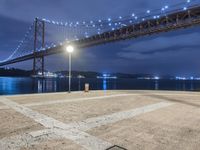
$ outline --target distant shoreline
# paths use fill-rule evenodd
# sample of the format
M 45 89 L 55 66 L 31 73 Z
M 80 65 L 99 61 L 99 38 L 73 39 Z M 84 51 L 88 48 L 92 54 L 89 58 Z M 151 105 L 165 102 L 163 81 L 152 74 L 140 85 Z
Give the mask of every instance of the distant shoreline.
M 104 75 L 110 76 L 111 78 L 114 77 L 117 79 L 130 79 L 147 80 L 185 80 L 183 81 L 192 80 L 200 80 L 200 78 L 198 77 L 178 77 L 167 75 L 157 76 L 150 74 L 137 74 L 119 73 L 102 73 L 91 71 L 72 71 L 72 75 L 75 79 L 76 77 L 79 78 L 95 78 L 102 77 L 104 80 Z M 0 77 L 26 77 L 33 78 L 32 75 L 32 71 L 23 70 L 14 68 L 0 68 Z M 48 72 L 51 74 L 57 74 L 55 75 L 59 77 L 57 78 L 66 78 L 68 75 L 68 71 L 59 71 L 55 72 Z M 45 77 L 40 77 L 43 78 L 47 78 Z M 44 73 L 48 73 L 47 71 Z

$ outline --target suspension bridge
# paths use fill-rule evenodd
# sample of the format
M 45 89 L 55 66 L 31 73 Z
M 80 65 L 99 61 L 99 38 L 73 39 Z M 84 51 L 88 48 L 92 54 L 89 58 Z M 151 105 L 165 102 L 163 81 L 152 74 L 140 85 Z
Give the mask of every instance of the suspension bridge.
M 122 17 L 122 16 L 113 19 L 111 18 L 100 20 L 93 21 L 71 22 L 59 22 L 46 19 L 36 18 L 26 33 L 23 40 L 19 44 L 17 47 L 9 57 L 2 61 L 0 61 L 0 66 L 3 66 L 32 59 L 33 59 L 33 74 L 40 72 L 44 73 L 44 57 L 50 55 L 64 52 L 67 45 L 73 45 L 77 48 L 86 48 L 102 44 L 133 38 L 166 32 L 183 28 L 186 28 L 200 24 L 200 2 L 188 0 L 185 2 L 170 6 L 166 5 L 160 9 L 152 10 L 148 10 L 143 13 L 132 13 L 131 15 Z

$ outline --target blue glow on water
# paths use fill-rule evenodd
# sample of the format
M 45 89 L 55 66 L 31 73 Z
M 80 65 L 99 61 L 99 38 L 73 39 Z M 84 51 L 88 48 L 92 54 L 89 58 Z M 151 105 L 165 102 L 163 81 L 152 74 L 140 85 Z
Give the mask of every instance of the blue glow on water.
M 107 90 L 107 83 L 106 79 L 103 79 L 103 90 Z
M 89 79 L 85 78 L 81 79 L 81 83 L 79 79 L 74 79 L 73 77 L 72 81 L 72 85 L 71 89 L 74 91 L 84 90 L 84 86 L 85 82 L 90 84 L 90 89 L 93 90 L 172 90 L 185 91 L 183 90 L 190 91 L 200 91 L 200 80 L 156 80 L 134 79 L 108 79 L 104 78 L 100 79 L 92 78 Z M 45 79 L 23 78 L 1 77 L 0 78 L 0 95 L 26 94 L 31 93 L 53 92 L 61 92 L 68 91 L 68 79 L 66 78 L 51 78 Z

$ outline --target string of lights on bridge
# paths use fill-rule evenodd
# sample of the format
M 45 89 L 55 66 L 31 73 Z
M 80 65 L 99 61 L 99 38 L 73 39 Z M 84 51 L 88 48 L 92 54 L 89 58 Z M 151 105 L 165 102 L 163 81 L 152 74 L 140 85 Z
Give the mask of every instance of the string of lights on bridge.
M 150 19 L 157 19 L 163 16 L 167 16 L 169 14 L 173 12 L 182 10 L 186 11 L 192 6 L 199 4 L 199 0 L 185 0 L 184 2 L 173 5 L 166 5 L 159 9 L 150 10 L 150 9 L 146 10 L 146 12 L 138 13 L 131 13 L 130 15 L 126 16 L 120 16 L 116 18 L 112 18 L 110 17 L 106 19 L 92 20 L 79 22 L 81 21 L 71 22 L 61 22 L 45 19 L 47 18 L 37 18 L 38 20 L 43 21 L 48 24 L 64 27 L 69 29 L 68 32 L 72 32 L 74 29 L 74 33 L 70 35 L 72 35 L 71 39 L 68 38 L 62 39 L 62 42 L 48 42 L 49 43 L 45 45 L 45 48 L 39 47 L 35 50 L 39 51 L 52 48 L 62 44 L 63 41 L 69 41 L 78 40 L 81 38 L 87 38 L 91 36 L 96 34 L 100 34 L 104 32 L 118 29 L 124 26 L 126 26 L 144 21 Z M 23 55 L 31 54 L 33 53 L 33 49 L 26 51 L 22 48 L 26 43 L 31 44 L 34 34 L 33 36 L 34 30 L 34 22 L 33 22 L 25 34 L 23 40 L 20 41 L 18 46 L 8 58 L 0 62 L 4 62 L 15 58 L 25 56 Z M 75 30 L 78 30 L 82 33 L 79 33 Z
M 171 13 L 175 11 L 185 10 L 185 11 L 192 6 L 194 6 L 198 0 L 185 0 L 187 1 L 173 5 L 166 5 L 159 9 L 150 10 L 150 9 L 145 11 L 147 12 L 137 13 L 131 13 L 131 15 L 125 16 L 120 16 L 117 18 L 113 18 L 113 19 L 110 17 L 106 19 L 93 20 L 89 21 L 85 21 L 79 22 L 81 21 L 71 22 L 60 22 L 43 18 L 39 18 L 40 20 L 45 22 L 46 23 L 55 25 L 59 26 L 63 26 L 72 30 L 81 30 L 82 33 L 79 33 L 79 35 L 74 35 L 74 39 L 66 39 L 66 41 L 74 40 L 78 40 L 82 38 L 87 38 L 91 36 L 96 34 L 100 34 L 104 32 L 111 31 L 118 29 L 124 26 L 126 26 L 143 21 L 150 19 L 156 19 L 160 18 L 160 17 Z M 62 45 L 62 42 L 60 42 L 60 45 Z M 77 37 L 79 36 L 80 38 Z
M 174 5 L 166 5 L 160 9 L 150 10 L 150 9 L 145 12 L 141 13 L 132 13 L 131 15 L 122 17 L 123 16 L 120 16 L 117 18 L 112 19 L 112 18 L 105 19 L 101 20 L 102 19 L 96 20 L 86 21 L 78 22 L 80 21 L 72 22 L 61 22 L 50 20 L 43 18 L 44 19 L 38 18 L 42 21 L 46 21 L 44 22 L 49 23 L 56 25 L 69 27 L 74 28 L 96 28 L 100 30 L 109 27 L 111 27 L 112 30 L 114 30 L 120 27 L 130 25 L 128 24 L 136 23 L 140 21 L 144 21 L 147 19 L 156 19 L 161 17 L 161 15 L 166 15 L 170 13 L 170 7 L 172 10 L 172 8 L 183 5 L 183 7 L 178 9 L 176 9 L 176 11 L 181 10 L 186 10 L 192 5 L 190 4 L 194 5 L 198 0 L 186 0 L 186 2 L 184 2 Z M 101 33 L 99 32 L 98 32 L 99 34 Z

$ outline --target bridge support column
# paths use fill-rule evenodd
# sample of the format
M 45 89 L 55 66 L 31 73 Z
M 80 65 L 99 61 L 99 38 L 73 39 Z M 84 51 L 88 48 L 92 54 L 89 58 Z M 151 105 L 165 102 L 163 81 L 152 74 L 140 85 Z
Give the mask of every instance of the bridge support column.
M 44 56 L 37 56 L 37 51 L 43 48 L 45 48 L 45 22 L 36 18 L 35 20 L 35 24 L 34 41 L 34 51 L 33 68 L 33 75 L 37 75 L 40 72 L 44 77 Z
M 43 77 L 44 73 L 44 56 L 40 57 L 36 57 L 34 58 L 33 67 L 33 74 L 36 75 L 40 72 Z

